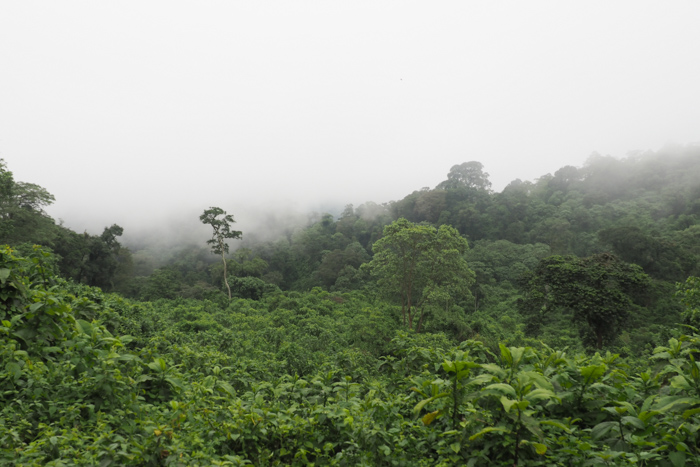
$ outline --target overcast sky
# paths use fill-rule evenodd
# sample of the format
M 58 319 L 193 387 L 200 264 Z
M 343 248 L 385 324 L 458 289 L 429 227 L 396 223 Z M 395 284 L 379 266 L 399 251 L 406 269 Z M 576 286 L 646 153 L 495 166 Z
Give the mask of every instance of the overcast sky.
M 221 206 L 243 223 L 252 213 L 282 208 L 301 210 L 369 201 L 382 202 L 398 199 L 421 187 L 438 185 L 453 164 L 474 160 L 482 161 L 497 191 L 516 178 L 531 180 L 566 165 L 581 166 L 593 151 L 622 158 L 630 150 L 656 150 L 668 143 L 685 144 L 700 141 L 700 2 L 690 1 L 488 1 L 276 1 L 118 1 L 0 1 L 0 153 L 17 179 L 46 187 L 58 199 L 48 212 L 76 230 L 95 231 L 116 222 L 128 231 L 140 224 L 200 212 L 211 205 Z

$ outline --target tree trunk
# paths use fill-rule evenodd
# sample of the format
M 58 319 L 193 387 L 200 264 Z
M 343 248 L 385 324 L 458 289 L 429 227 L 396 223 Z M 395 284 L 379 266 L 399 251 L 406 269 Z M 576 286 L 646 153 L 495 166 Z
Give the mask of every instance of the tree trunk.
M 420 333 L 421 331 L 422 323 L 424 315 L 423 307 L 422 309 L 421 307 L 418 324 L 416 329 L 416 333 Z
M 402 296 L 402 309 L 401 309 L 403 321 L 403 326 L 406 327 L 406 297 L 404 296 Z
M 413 321 L 412 308 L 411 297 L 412 289 L 411 291 L 412 285 L 410 283 L 407 292 L 407 311 L 409 323 L 409 329 L 413 329 Z
M 225 259 L 224 253 L 222 253 L 222 259 L 224 266 L 224 281 L 227 288 L 229 302 L 231 299 L 231 292 L 230 287 L 227 280 L 227 265 Z

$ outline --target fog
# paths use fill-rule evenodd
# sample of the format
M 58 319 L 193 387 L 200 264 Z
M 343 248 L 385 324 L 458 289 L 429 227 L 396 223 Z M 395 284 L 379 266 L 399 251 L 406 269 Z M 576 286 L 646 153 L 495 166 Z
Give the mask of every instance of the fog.
M 497 192 L 514 179 L 533 180 L 566 165 L 581 166 L 593 151 L 622 158 L 631 150 L 656 150 L 670 143 L 685 144 L 700 141 L 700 62 L 698 58 L 700 3 L 694 2 L 326 2 L 66 2 L 0 1 L 0 155 L 18 180 L 39 184 L 55 195 L 57 202 L 46 210 L 73 230 L 96 232 L 115 222 L 125 228 L 125 239 L 158 227 L 158 236 L 176 239 L 190 228 L 207 234 L 196 218 L 209 206 L 219 206 L 236 216 L 238 229 L 270 235 L 269 225 L 302 219 L 311 211 L 340 211 L 345 204 L 397 200 L 417 189 L 437 186 L 454 164 L 474 160 L 482 162 Z

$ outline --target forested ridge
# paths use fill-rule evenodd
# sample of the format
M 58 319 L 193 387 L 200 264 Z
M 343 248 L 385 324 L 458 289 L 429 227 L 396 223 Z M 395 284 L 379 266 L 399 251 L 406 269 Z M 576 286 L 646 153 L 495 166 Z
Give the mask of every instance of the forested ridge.
M 566 166 L 533 182 L 516 180 L 496 193 L 480 161 L 455 164 L 440 185 L 420 189 L 395 202 L 345 207 L 340 214 L 310 214 L 307 224 L 285 227 L 279 239 L 263 241 L 235 229 L 235 212 L 205 205 L 199 220 L 213 232 L 198 244 L 164 249 L 146 243 L 130 249 L 121 244 L 122 226 L 110 225 L 99 235 L 77 233 L 56 222 L 44 211 L 55 198 L 41 186 L 15 180 L 9 166 L 0 160 L 0 325 L 2 364 L 0 368 L 0 462 L 17 465 L 700 465 L 700 332 L 700 146 L 690 145 L 632 154 L 623 159 L 593 154 L 582 167 Z

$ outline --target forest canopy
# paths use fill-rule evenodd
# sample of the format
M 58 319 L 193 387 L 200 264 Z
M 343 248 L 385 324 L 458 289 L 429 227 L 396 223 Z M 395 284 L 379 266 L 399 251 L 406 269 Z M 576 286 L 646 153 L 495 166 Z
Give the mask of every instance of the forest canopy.
M 495 193 L 481 162 L 456 163 L 434 189 L 423 188 L 387 204 L 369 203 L 311 216 L 305 225 L 286 228 L 277 240 L 256 238 L 255 232 L 232 231 L 234 216 L 217 207 L 205 209 L 199 220 L 212 228 L 212 236 L 169 250 L 146 244 L 130 248 L 119 242 L 125 229 L 113 223 L 98 235 L 73 232 L 46 214 L 55 197 L 39 185 L 17 181 L 5 162 L 0 160 L 0 443 L 0 462 L 10 465 L 666 465 L 700 465 L 700 382 L 698 318 L 700 307 L 700 146 L 685 146 L 616 159 L 595 154 L 581 167 L 566 166 L 533 182 L 517 180 Z

